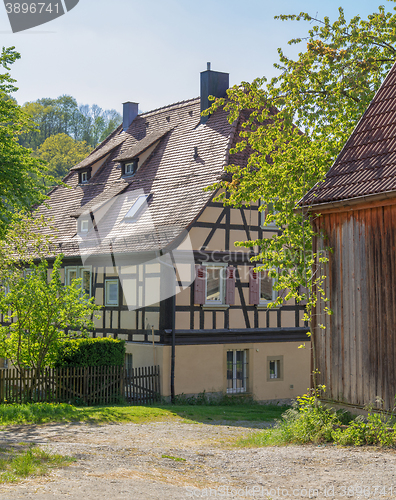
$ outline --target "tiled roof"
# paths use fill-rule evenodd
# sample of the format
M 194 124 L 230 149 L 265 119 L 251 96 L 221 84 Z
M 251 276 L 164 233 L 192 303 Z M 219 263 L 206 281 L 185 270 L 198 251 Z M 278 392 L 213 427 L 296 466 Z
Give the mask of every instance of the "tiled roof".
M 120 128 L 117 129 L 118 134 L 113 136 L 109 140 L 107 139 L 86 158 L 76 165 L 70 170 L 76 170 L 88 167 L 102 158 L 108 154 L 112 151 L 123 142 L 125 141 L 126 137 L 120 133 Z
M 95 243 L 94 253 L 103 251 L 111 244 L 112 252 L 131 252 L 152 250 L 168 241 L 178 236 L 182 230 L 188 228 L 199 215 L 212 196 L 213 192 L 205 192 L 204 188 L 214 184 L 223 171 L 223 167 L 228 160 L 228 151 L 234 137 L 235 126 L 228 123 L 226 111 L 219 111 L 210 116 L 206 124 L 200 124 L 200 99 L 196 98 L 138 115 L 125 133 L 121 126 L 85 160 L 71 170 L 64 180 L 69 187 L 58 186 L 50 193 L 49 206 L 43 205 L 38 208 L 38 212 L 44 215 L 58 230 L 53 252 L 61 252 L 68 256 L 80 255 L 81 239 L 77 232 L 76 218 L 96 210 L 101 221 L 99 229 L 92 227 L 84 239 L 88 246 Z M 148 145 L 153 144 L 153 140 L 159 142 L 157 146 L 142 164 L 132 178 L 122 177 L 121 166 L 118 159 L 127 157 L 131 150 L 136 151 L 143 145 L 146 150 Z M 140 193 L 151 194 L 148 207 L 134 224 L 127 224 L 123 218 Z M 91 164 L 109 154 L 104 162 L 87 183 L 78 185 L 78 172 L 74 169 Z M 101 238 L 101 243 L 95 242 L 99 234 Z
M 394 65 L 342 150 L 338 157 L 326 176 L 324 182 L 320 183 L 307 193 L 303 200 L 303 204 L 312 205 L 349 199 L 383 193 L 396 190 L 396 65 Z
M 165 130 L 156 131 L 147 135 L 147 136 L 140 140 L 137 140 L 135 144 L 116 158 L 115 161 L 122 161 L 129 160 L 136 157 L 147 149 L 157 141 L 162 138 L 165 134 L 172 129 L 169 129 L 164 131 Z

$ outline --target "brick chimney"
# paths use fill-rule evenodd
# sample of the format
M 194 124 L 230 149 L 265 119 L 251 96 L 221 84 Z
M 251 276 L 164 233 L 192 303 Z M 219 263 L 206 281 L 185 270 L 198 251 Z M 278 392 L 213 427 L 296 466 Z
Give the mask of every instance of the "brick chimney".
M 229 73 L 216 72 L 211 70 L 211 64 L 212 63 L 208 62 L 206 71 L 200 73 L 200 79 L 201 89 L 200 93 L 201 101 L 201 112 L 211 106 L 211 102 L 208 98 L 210 94 L 216 97 L 226 97 L 226 91 L 229 87 Z M 209 116 L 201 117 L 201 123 L 203 124 L 207 122 Z
M 124 131 L 128 130 L 129 127 L 138 114 L 138 103 L 128 101 L 128 102 L 123 103 L 123 129 Z

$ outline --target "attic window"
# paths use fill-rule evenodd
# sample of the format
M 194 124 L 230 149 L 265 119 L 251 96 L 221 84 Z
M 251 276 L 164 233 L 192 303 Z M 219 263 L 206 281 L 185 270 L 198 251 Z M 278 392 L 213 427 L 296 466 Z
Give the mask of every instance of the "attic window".
M 146 202 L 149 198 L 150 194 L 146 195 L 140 195 L 129 210 L 123 219 L 127 222 L 136 222 L 139 214 L 144 207 Z
M 86 170 L 79 172 L 79 182 L 80 184 L 87 183 L 89 180 L 91 176 L 91 170 L 89 169 L 90 170 Z
M 124 163 L 122 167 L 122 175 L 125 176 L 132 176 L 136 173 L 139 159 L 137 158 L 135 158 L 135 159 L 127 163 Z
M 80 221 L 80 232 L 88 232 L 89 227 L 89 223 L 88 219 L 84 219 Z

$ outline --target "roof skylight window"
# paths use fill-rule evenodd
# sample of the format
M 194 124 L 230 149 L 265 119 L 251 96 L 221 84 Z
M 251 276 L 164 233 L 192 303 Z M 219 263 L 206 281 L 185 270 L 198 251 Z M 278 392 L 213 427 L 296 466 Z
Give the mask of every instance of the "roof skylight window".
M 144 207 L 150 195 L 151 194 L 146 194 L 148 195 L 140 195 L 136 200 L 123 219 L 128 222 L 133 222 L 137 221 L 138 217 L 139 214 Z

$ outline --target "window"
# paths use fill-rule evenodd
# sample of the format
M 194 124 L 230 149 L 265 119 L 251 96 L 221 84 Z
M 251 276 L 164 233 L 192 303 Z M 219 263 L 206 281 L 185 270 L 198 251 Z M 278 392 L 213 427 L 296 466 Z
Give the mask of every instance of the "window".
M 91 296 L 91 277 L 92 273 L 90 267 L 78 266 L 74 267 L 65 267 L 65 285 L 71 285 L 73 280 L 81 278 L 81 287 L 84 292 L 90 296 Z
M 88 180 L 88 172 L 81 172 L 80 177 L 81 175 L 80 180 L 81 178 L 80 183 L 84 183 L 88 182 L 89 178 Z
M 267 381 L 274 381 L 278 380 L 279 381 L 283 380 L 283 356 L 271 356 L 267 357 Z
M 123 169 L 123 175 L 128 176 L 132 176 L 136 173 L 138 165 L 138 159 L 134 159 L 132 162 L 126 163 L 124 164 Z
M 33 270 L 30 268 L 26 268 L 23 270 L 23 274 L 24 278 L 26 278 L 30 276 L 32 274 Z
M 227 353 L 227 393 L 239 393 L 247 391 L 247 350 L 228 350 Z
M 277 228 L 275 221 L 272 220 L 270 223 L 265 224 L 266 216 L 269 214 L 276 214 L 280 212 L 276 210 L 275 211 L 273 202 L 271 202 L 265 203 L 264 200 L 260 200 L 260 204 L 261 206 L 266 205 L 266 208 L 260 212 L 260 223 L 261 227 L 273 228 Z
M 89 228 L 89 223 L 88 219 L 84 219 L 80 221 L 80 232 L 88 232 Z
M 136 222 L 141 211 L 143 210 L 150 195 L 149 194 L 147 195 L 140 195 L 134 203 L 127 213 L 124 218 L 125 221 L 130 222 Z
M 118 300 L 119 284 L 118 279 L 106 279 L 105 282 L 105 305 L 108 306 L 118 306 Z
M 249 273 L 249 303 L 254 304 L 258 306 L 265 306 L 269 303 L 275 301 L 278 295 L 278 291 L 273 289 L 274 283 L 274 278 L 272 278 L 268 275 L 268 271 L 264 271 L 258 272 L 253 269 L 255 268 L 250 268 Z
M 235 294 L 236 268 L 232 266 L 227 266 L 227 264 L 216 264 L 204 263 L 196 265 L 196 274 L 194 284 L 194 303 L 202 305 L 211 308 L 215 308 L 224 309 L 235 303 Z
M 206 276 L 205 299 L 205 304 L 224 304 L 224 279 L 223 275 L 225 270 L 224 266 L 206 266 Z
M 267 304 L 276 300 L 277 296 L 277 291 L 273 289 L 274 283 L 274 279 L 268 275 L 268 271 L 261 271 L 259 274 L 259 294 L 260 292 L 259 303 L 262 304 Z
M 132 376 L 133 374 L 133 355 L 131 354 L 126 354 L 125 357 L 125 369 L 126 373 L 128 376 Z

